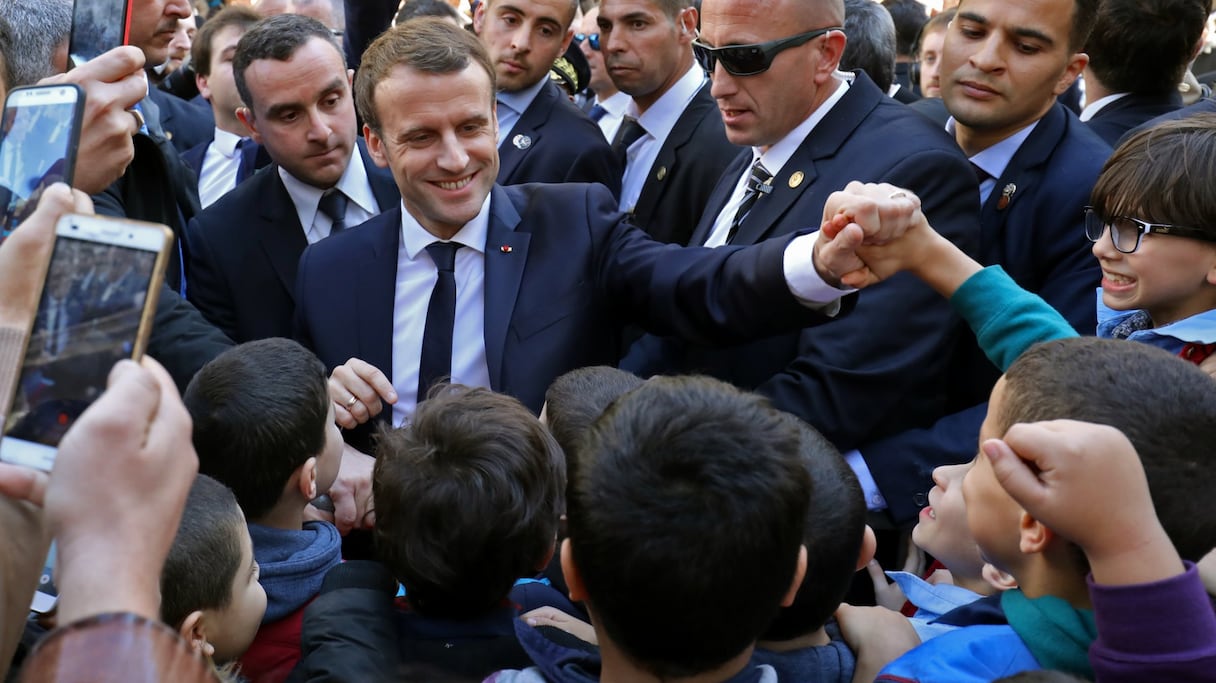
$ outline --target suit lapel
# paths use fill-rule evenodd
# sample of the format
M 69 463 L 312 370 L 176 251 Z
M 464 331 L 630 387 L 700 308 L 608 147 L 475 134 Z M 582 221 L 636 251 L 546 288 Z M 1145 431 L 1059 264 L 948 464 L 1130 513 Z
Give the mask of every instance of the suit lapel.
M 1047 163 L 1064 132 L 1064 122 L 1067 115 L 1062 105 L 1056 104 L 1040 119 L 1038 124 L 1012 157 L 983 205 L 981 213 L 981 261 L 991 249 L 997 248 L 1012 206 L 1022 196 L 1029 192 L 1033 195 L 1035 182 L 1043 165 Z
M 294 300 L 297 269 L 300 255 L 308 245 L 295 206 L 278 173 L 277 165 L 246 181 L 265 185 L 254 195 L 266 198 L 261 204 L 260 216 L 263 225 L 259 232 L 261 245 L 287 293 Z
M 710 84 L 706 82 L 684 110 L 664 142 L 644 184 L 634 209 L 635 214 L 647 216 L 653 212 L 655 206 L 663 196 L 666 188 L 670 184 L 664 181 L 671 176 L 678 163 L 681 149 L 691 140 L 706 107 L 717 107 L 709 92 Z
M 397 265 L 401 220 L 400 207 L 394 207 L 369 220 L 355 233 L 365 240 L 357 274 L 352 273 L 348 276 L 358 283 L 351 291 L 360 293 L 354 299 L 356 313 L 353 325 L 357 331 L 357 356 L 384 372 L 388 377 L 392 378 L 392 353 Z M 386 420 L 391 416 L 392 410 L 385 410 L 382 414 Z
M 500 166 L 497 180 L 501 184 L 512 184 L 510 178 L 530 150 L 538 144 L 542 135 L 542 129 L 549 117 L 554 106 L 555 98 L 561 96 L 552 83 L 547 81 L 537 95 L 504 138 L 499 148 Z
M 728 201 L 739 179 L 744 171 L 752 162 L 752 153 L 751 149 L 746 149 L 726 168 L 720 177 L 697 226 L 690 240 L 688 245 L 700 246 L 704 244 L 717 219 Z
M 530 233 L 515 231 L 521 220 L 516 208 L 503 188 L 497 185 L 492 189 L 490 215 L 485 255 L 485 277 L 484 328 L 487 363 L 492 389 L 503 392 L 503 360 L 509 326 L 515 307 L 527 261 Z
M 862 121 L 884 96 L 863 73 L 858 73 L 849 89 L 810 133 L 773 179 L 771 193 L 758 199 L 732 243 L 743 245 L 754 244 L 766 238 L 790 208 L 817 179 L 816 162 L 833 157 Z M 807 216 L 806 221 L 819 221 L 820 215 Z M 817 224 L 809 224 L 801 227 L 818 228 Z

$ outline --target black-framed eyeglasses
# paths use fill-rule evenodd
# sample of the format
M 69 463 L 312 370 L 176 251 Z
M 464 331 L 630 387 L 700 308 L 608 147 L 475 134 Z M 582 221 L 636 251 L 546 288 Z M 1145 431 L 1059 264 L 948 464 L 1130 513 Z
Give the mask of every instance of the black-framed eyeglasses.
M 1136 252 L 1140 247 L 1144 234 L 1149 233 L 1185 237 L 1210 242 L 1216 242 L 1216 236 L 1205 230 L 1168 224 L 1153 223 L 1135 218 L 1123 216 L 1115 216 L 1108 219 L 1101 217 L 1093 207 L 1085 207 L 1085 230 L 1087 238 L 1093 242 L 1099 241 L 1109 226 L 1112 242 L 1116 250 L 1122 253 L 1129 254 Z
M 574 33 L 574 41 L 580 45 L 585 40 L 587 40 L 590 48 L 594 51 L 601 51 L 600 33 L 594 33 L 588 34 L 582 33 Z
M 692 45 L 695 57 L 699 65 L 710 75 L 714 72 L 716 64 L 720 62 L 728 73 L 735 76 L 749 76 L 761 74 L 769 69 L 776 56 L 783 51 L 806 43 L 832 31 L 843 31 L 842 27 L 834 26 L 814 30 L 786 38 L 761 43 L 712 47 L 701 42 L 699 38 L 693 40 Z

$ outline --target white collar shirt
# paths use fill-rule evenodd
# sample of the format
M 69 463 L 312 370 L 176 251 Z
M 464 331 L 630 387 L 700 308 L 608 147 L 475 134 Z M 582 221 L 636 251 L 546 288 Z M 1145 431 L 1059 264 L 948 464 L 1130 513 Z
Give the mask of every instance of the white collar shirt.
M 330 235 L 332 226 L 332 220 L 318 209 L 323 190 L 295 178 L 281 166 L 276 169 L 296 209 L 298 218 L 309 244 L 313 244 Z M 345 222 L 347 229 L 359 225 L 380 212 L 360 153 L 357 148 L 352 151 L 350 162 L 335 187 L 342 191 L 348 199 Z
M 205 209 L 236 186 L 236 177 L 241 161 L 241 153 L 236 147 L 244 138 L 216 127 L 214 134 L 214 139 L 206 148 L 199 175 L 198 189 L 201 207 Z
M 646 132 L 627 149 L 619 209 L 628 212 L 633 210 L 662 147 L 684 111 L 705 82 L 704 71 L 695 64 L 643 113 L 639 113 L 636 103 L 631 100 L 628 104 L 625 115 L 636 119 Z

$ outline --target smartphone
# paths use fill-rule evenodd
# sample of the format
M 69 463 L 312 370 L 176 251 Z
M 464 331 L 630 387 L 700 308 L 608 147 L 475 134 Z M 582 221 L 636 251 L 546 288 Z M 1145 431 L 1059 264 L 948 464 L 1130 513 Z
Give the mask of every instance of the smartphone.
M 69 46 L 69 55 L 74 65 L 79 66 L 112 49 L 129 43 L 131 0 L 75 0 Z
M 174 236 L 166 226 L 90 215 L 65 215 L 56 226 L 57 235 L 32 331 L 28 338 L 23 361 L 0 443 L 0 460 L 50 471 L 60 439 L 85 409 L 104 391 L 109 373 L 115 363 L 124 358 L 140 359 L 145 346 Z
M 30 605 L 30 610 L 39 614 L 45 614 L 52 611 L 56 607 L 58 599 L 58 591 L 54 581 L 54 570 L 56 562 L 56 544 L 52 541 L 44 566 L 39 578 L 39 583 Z
M 33 211 L 43 190 L 54 182 L 72 183 L 82 122 L 85 94 L 79 86 L 72 84 L 16 88 L 8 93 L 0 127 L 0 207 L 3 211 L 3 221 L 0 225 L 0 242 Z

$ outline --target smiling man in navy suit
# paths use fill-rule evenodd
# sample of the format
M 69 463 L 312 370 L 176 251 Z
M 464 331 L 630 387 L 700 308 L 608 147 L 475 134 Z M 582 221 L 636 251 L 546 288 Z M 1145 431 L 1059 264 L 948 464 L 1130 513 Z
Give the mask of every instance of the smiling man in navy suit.
M 238 41 L 233 67 L 237 87 L 246 106 L 237 112 L 255 142 L 265 147 L 273 162 L 198 215 L 188 226 L 191 281 L 187 296 L 206 317 L 237 343 L 263 338 L 291 335 L 295 302 L 293 296 L 298 260 L 306 246 L 362 222 L 397 203 L 399 197 L 390 174 L 372 163 L 357 135 L 350 72 L 345 68 L 343 55 L 328 28 L 312 19 L 298 15 L 279 15 L 256 24 Z
M 614 362 L 621 325 L 633 320 L 660 332 L 708 343 L 728 343 L 824 321 L 852 303 L 828 284 L 855 259 L 851 249 L 864 238 L 819 240 L 815 234 L 772 240 L 750 249 L 685 249 L 656 242 L 629 223 L 606 188 L 593 184 L 532 184 L 504 187 L 495 183 L 498 167 L 492 64 L 477 40 L 441 20 L 417 20 L 400 25 L 381 36 L 365 53 L 355 88 L 371 155 L 391 169 L 401 192 L 401 208 L 385 212 L 362 226 L 309 247 L 301 258 L 297 291 L 297 336 L 333 370 L 329 389 L 339 424 L 351 429 L 346 438 L 366 443 L 372 421 L 399 424 L 409 419 L 417 402 L 440 378 L 508 393 L 539 413 L 547 386 L 559 375 L 576 367 Z M 367 487 L 351 478 L 370 478 L 369 458 L 346 452 L 334 504 L 350 505 Z

